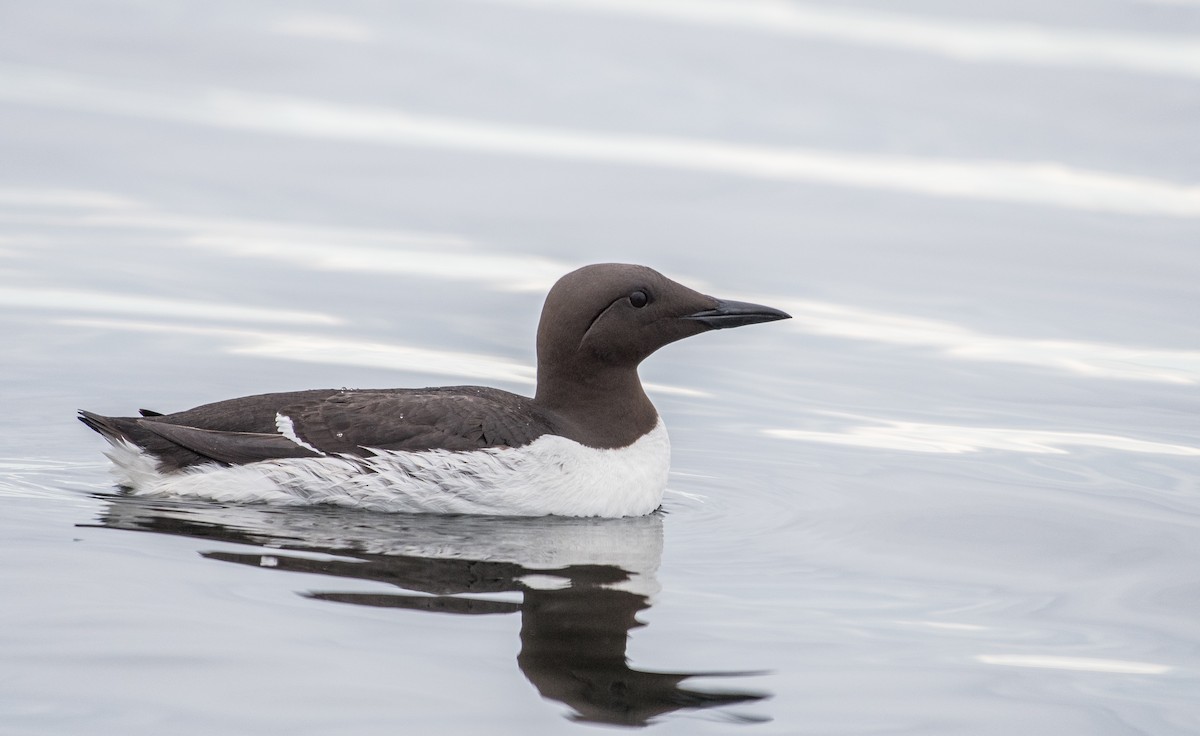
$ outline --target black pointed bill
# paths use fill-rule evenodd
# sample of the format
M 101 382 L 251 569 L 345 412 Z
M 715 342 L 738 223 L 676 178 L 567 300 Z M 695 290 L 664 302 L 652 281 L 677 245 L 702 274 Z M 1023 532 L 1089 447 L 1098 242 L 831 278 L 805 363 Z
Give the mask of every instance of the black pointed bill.
M 791 315 L 773 308 L 757 304 L 728 300 L 717 300 L 717 307 L 684 316 L 683 319 L 699 322 L 712 329 L 732 328 L 757 323 L 789 319 Z

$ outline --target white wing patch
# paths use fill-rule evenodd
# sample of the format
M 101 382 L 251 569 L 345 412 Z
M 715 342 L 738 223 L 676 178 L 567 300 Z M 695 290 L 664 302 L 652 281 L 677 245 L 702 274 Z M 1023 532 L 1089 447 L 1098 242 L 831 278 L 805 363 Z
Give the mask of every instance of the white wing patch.
M 281 413 L 277 412 L 275 418 L 277 431 L 289 440 L 301 447 L 323 456 L 327 454 L 308 443 L 298 436 L 295 430 L 293 420 L 289 417 Z
M 416 452 L 373 450 L 373 457 L 338 455 L 270 460 L 234 466 L 207 464 L 172 473 L 145 473 L 145 458 L 124 458 L 125 483 L 140 495 L 165 495 L 207 499 L 223 502 L 260 502 L 291 505 L 335 504 L 384 511 L 538 516 L 545 515 L 617 517 L 646 515 L 659 507 L 668 478 L 670 442 L 661 418 L 654 429 L 626 448 L 594 449 L 560 436 L 546 435 L 521 448 L 489 448 L 471 451 L 432 450 Z M 316 451 L 295 434 L 291 419 L 279 413 L 276 420 L 279 431 L 300 446 Z

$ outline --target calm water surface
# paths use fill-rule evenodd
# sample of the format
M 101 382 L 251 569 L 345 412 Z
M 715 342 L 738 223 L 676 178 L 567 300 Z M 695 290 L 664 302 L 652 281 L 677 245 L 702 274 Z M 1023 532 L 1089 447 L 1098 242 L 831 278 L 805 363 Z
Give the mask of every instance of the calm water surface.
M 1194 734 L 1200 731 L 1200 153 L 1200 7 L 1190 1 L 830 3 L 413 0 L 401 3 L 78 3 L 67 0 L 7 6 L 0 27 L 0 378 L 4 393 L 0 455 L 0 734 L 567 733 L 613 724 L 665 733 L 892 734 Z M 625 520 L 447 518 L 142 500 L 112 487 L 99 439 L 72 418 L 75 411 L 177 410 L 217 399 L 275 390 L 480 383 L 531 392 L 534 328 L 545 288 L 575 265 L 608 260 L 643 262 L 710 293 L 780 306 L 795 320 L 701 337 L 663 349 L 642 370 L 675 445 L 671 484 L 661 514 Z

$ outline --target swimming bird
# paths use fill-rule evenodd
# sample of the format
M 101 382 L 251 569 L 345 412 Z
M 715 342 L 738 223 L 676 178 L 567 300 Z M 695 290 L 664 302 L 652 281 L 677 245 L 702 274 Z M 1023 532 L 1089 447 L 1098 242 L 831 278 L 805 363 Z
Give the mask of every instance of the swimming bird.
M 122 486 L 138 494 L 285 504 L 333 504 L 391 511 L 532 516 L 550 515 L 614 517 L 647 515 L 659 507 L 667 481 L 670 447 L 665 427 L 639 381 L 637 365 L 662 346 L 703 332 L 789 318 L 786 313 L 766 306 L 714 298 L 688 288 L 647 267 L 627 264 L 594 264 L 564 275 L 547 294 L 537 330 L 537 386 L 532 398 L 493 388 L 466 386 L 411 389 L 314 390 L 256 395 L 222 401 L 167 415 L 143 409 L 140 417 L 109 417 L 82 410 L 78 418 L 112 444 L 109 452 Z

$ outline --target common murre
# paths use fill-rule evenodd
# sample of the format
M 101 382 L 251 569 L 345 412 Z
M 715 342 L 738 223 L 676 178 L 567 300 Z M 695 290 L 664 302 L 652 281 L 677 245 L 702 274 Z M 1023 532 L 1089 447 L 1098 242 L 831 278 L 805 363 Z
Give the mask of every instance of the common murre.
M 642 388 L 636 367 L 661 346 L 705 331 L 790 318 L 785 312 L 760 305 L 715 299 L 685 287 L 644 266 L 597 263 L 562 276 L 546 297 L 537 331 L 537 388 L 533 399 L 496 389 L 471 386 L 414 389 L 318 390 L 257 395 L 217 402 L 167 415 L 142 409 L 140 417 L 108 417 L 81 410 L 79 419 L 105 437 L 123 485 L 139 494 L 287 504 L 335 504 L 393 511 L 508 515 L 641 516 L 657 509 L 666 486 L 670 447 L 664 424 Z

